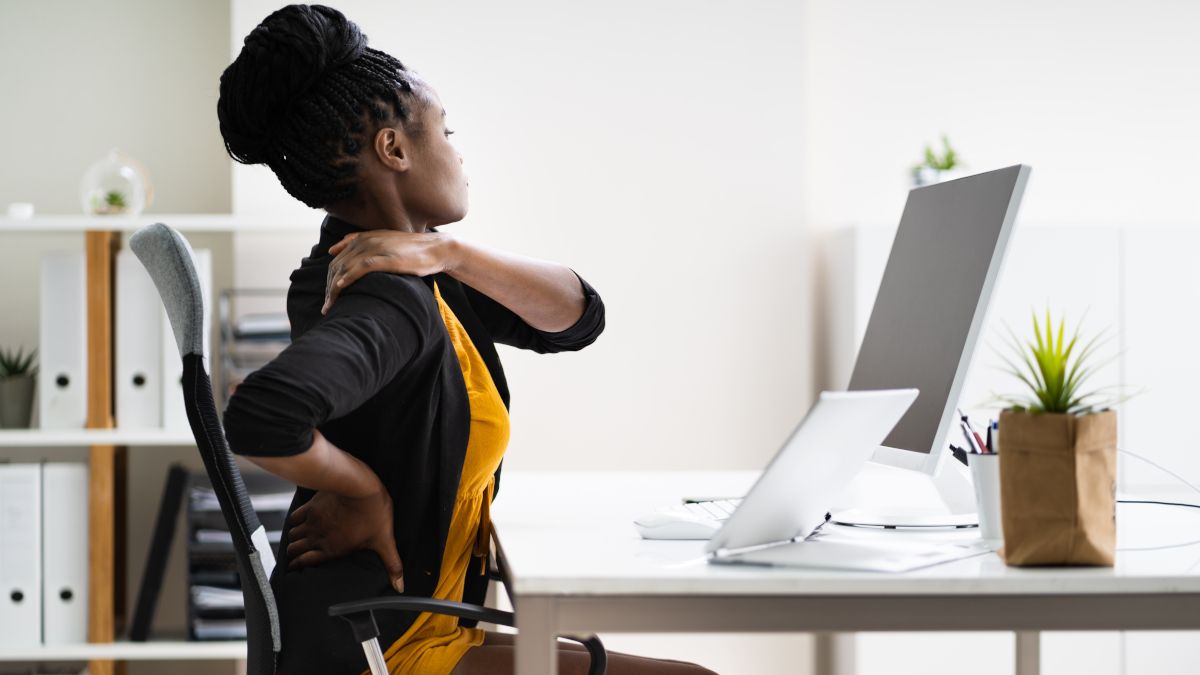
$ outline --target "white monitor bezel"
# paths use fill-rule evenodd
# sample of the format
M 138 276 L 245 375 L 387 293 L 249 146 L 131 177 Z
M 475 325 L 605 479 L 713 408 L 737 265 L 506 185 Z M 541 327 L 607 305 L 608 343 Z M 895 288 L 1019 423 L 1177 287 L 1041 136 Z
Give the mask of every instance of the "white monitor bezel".
M 1029 165 L 1016 165 L 1018 172 L 979 296 L 972 321 L 952 381 L 933 445 L 927 453 L 881 445 L 873 452 L 870 462 L 935 475 L 948 454 L 949 439 L 957 417 L 958 402 L 970 362 L 987 316 L 993 289 L 1005 262 L 1007 247 L 1031 169 Z M 915 191 L 934 189 L 994 172 L 1010 170 L 1012 166 L 910 190 L 909 199 Z M 899 238 L 903 225 L 903 218 L 894 236 Z M 885 266 L 891 263 L 891 253 Z

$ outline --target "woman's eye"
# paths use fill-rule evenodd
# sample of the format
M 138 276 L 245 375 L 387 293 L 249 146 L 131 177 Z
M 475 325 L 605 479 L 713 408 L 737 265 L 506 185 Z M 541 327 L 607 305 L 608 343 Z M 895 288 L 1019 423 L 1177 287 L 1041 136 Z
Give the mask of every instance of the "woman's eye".
M 446 136 L 449 136 L 456 132 L 453 131 L 448 129 L 446 129 L 444 133 L 445 133 Z

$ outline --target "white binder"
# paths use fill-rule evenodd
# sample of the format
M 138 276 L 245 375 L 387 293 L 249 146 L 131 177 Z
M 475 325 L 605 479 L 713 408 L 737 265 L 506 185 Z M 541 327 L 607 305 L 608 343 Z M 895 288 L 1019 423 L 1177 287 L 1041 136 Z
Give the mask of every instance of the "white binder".
M 162 428 L 162 303 L 150 276 L 131 250 L 118 251 L 116 262 L 115 323 L 115 375 L 114 379 L 116 426 L 121 429 L 142 428 Z
M 41 571 L 40 508 L 41 468 L 40 464 L 0 464 L 0 647 L 37 645 L 41 642 Z
M 87 299 L 85 258 L 83 252 L 46 253 L 41 262 L 38 389 L 38 411 L 41 428 L 84 428 L 87 416 L 87 342 Z
M 55 462 L 42 464 L 42 620 L 42 641 L 48 645 L 77 644 L 87 642 L 88 572 L 88 481 L 87 464 L 82 462 Z
M 163 364 L 162 369 L 164 376 L 162 409 L 164 428 L 171 431 L 186 432 L 190 430 L 183 399 L 182 382 L 182 360 L 179 353 L 174 334 L 164 307 L 161 311 L 162 335 L 161 351 Z M 194 264 L 201 287 L 204 313 L 203 350 L 205 361 L 209 361 L 210 353 L 210 337 L 212 273 L 211 254 L 210 249 L 194 249 Z

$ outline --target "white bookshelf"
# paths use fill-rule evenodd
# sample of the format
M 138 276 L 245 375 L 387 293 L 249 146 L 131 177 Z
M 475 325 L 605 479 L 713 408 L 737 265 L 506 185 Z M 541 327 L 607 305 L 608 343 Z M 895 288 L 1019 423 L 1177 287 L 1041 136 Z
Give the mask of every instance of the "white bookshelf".
M 148 224 L 162 222 L 182 232 L 277 232 L 312 233 L 320 219 L 317 215 L 306 218 L 291 218 L 281 219 L 276 216 L 264 216 L 260 217 L 226 214 L 205 214 L 186 213 L 182 214 L 144 214 L 134 217 L 114 217 L 61 214 L 38 215 L 28 218 L 13 218 L 0 215 L 0 232 L 18 232 L 22 233 L 108 231 L 132 232 Z
M 64 645 L 50 645 L 10 646 L 0 647 L 0 662 L 31 661 L 54 662 L 82 661 L 175 660 L 245 660 L 247 653 L 247 643 L 243 641 L 211 641 L 154 640 L 145 642 L 118 641 L 110 643 L 88 643 Z
M 136 430 L 109 429 L 38 429 L 8 429 L 0 430 L 0 448 L 11 447 L 82 447 L 98 445 L 127 446 L 150 446 L 183 447 L 196 445 L 194 439 L 190 431 L 171 431 L 154 429 Z

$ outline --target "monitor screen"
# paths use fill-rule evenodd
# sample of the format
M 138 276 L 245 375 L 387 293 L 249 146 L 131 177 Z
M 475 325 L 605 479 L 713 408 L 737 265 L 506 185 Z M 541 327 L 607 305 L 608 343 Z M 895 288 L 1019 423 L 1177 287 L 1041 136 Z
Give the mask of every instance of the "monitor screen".
M 886 447 L 927 454 L 946 440 L 961 387 L 981 327 L 993 284 L 1030 168 L 1019 165 L 910 190 L 852 374 L 849 390 L 917 388 L 920 395 L 883 442 Z

